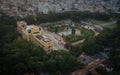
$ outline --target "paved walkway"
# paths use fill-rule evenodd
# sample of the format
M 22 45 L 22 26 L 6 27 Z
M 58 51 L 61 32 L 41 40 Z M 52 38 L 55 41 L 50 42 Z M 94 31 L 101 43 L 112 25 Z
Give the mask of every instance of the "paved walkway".
M 50 38 L 54 43 L 54 45 L 53 49 L 56 50 L 63 50 L 68 51 L 64 46 L 64 44 L 62 42 L 63 38 L 62 40 L 62 37 L 61 37 L 56 34 L 52 32 L 46 31 L 44 31 L 44 34 Z
M 85 40 L 86 39 L 81 39 L 83 40 L 80 40 L 76 42 L 72 43 L 73 46 L 83 43 Z

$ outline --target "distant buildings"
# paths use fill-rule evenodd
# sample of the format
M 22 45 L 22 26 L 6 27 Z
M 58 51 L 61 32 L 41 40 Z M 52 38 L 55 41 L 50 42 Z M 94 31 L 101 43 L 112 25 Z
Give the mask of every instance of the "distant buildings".
M 106 0 L 108 1 L 102 0 L 2 0 L 4 1 L 0 1 L 0 11 L 2 8 L 2 12 L 3 11 L 9 15 L 12 16 L 18 16 L 33 15 L 39 12 L 39 13 L 46 14 L 51 13 L 49 12 L 58 13 L 73 11 L 86 11 L 95 12 L 99 12 L 104 13 L 102 12 L 107 12 L 107 10 L 118 11 L 120 8 L 120 3 L 119 3 L 120 1 L 118 0 L 108 0 L 110 1 Z
M 22 36 L 23 38 L 34 43 L 36 46 L 39 46 L 43 48 L 47 51 L 49 51 L 53 50 L 53 46 L 54 44 L 52 40 L 51 40 L 45 35 L 44 34 L 41 29 L 41 28 L 35 25 L 27 25 L 27 23 L 23 21 L 19 21 L 21 22 L 17 22 L 17 28 L 19 32 Z
M 40 2 L 38 5 L 38 12 L 45 14 L 47 14 L 51 12 L 57 13 L 61 12 L 62 9 L 61 8 L 59 4 L 55 4 L 50 2 Z

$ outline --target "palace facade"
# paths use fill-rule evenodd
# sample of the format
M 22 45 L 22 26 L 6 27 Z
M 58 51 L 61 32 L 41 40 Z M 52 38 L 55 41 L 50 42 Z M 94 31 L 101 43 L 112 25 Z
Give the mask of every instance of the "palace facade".
M 53 48 L 54 42 L 45 35 L 44 34 L 44 33 L 39 26 L 35 25 L 26 25 L 28 24 L 24 21 L 19 21 L 21 22 L 17 22 L 17 28 L 19 32 L 22 36 L 22 38 L 32 42 L 33 43 L 37 46 L 39 46 L 43 48 L 47 51 L 49 51 L 53 50 Z

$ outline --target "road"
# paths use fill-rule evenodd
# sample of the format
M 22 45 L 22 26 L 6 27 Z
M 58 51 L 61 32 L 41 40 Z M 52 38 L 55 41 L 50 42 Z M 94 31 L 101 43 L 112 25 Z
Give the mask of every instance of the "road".
M 107 22 L 99 25 L 102 26 L 106 26 L 111 25 L 116 23 L 118 21 L 114 21 L 110 22 Z M 94 25 L 96 24 L 88 23 L 90 22 L 81 21 L 81 23 L 88 25 Z
M 118 21 L 111 21 L 113 22 L 108 22 L 98 25 L 102 27 L 103 25 L 103 27 L 106 26 L 112 25 L 116 23 Z M 88 22 L 82 21 L 80 22 L 89 26 L 94 26 L 96 25 Z M 99 35 L 99 32 L 96 32 L 95 29 L 91 30 L 95 33 L 95 36 Z

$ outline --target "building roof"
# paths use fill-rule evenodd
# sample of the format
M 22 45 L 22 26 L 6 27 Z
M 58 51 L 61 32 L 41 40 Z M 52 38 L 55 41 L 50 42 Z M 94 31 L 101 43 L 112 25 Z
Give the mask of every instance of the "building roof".
M 18 22 L 22 25 L 26 25 L 28 24 L 24 21 L 23 21 Z
M 45 36 L 37 35 L 36 34 L 36 38 L 38 38 L 38 39 L 43 41 L 46 42 L 46 43 L 52 41 L 50 39 Z
M 40 28 L 38 26 L 34 25 L 28 25 L 24 27 L 24 31 L 29 32 L 29 31 L 36 33 L 36 32 L 33 32 L 36 31 L 36 29 L 39 33 Z M 33 31 L 32 31 L 32 30 L 33 30 Z

